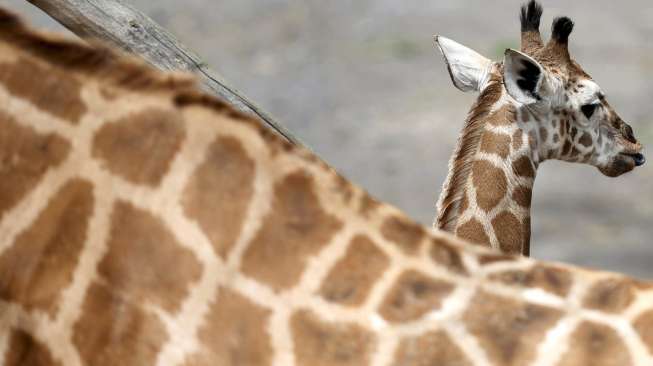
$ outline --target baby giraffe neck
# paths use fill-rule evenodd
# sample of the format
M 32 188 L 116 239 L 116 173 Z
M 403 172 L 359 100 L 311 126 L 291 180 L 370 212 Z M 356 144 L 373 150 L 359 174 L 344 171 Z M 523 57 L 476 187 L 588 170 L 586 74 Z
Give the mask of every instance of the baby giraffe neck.
M 463 133 L 476 133 L 477 137 L 475 146 L 458 146 L 452 160 L 452 168 L 438 205 L 440 211 L 436 225 L 472 242 L 498 249 L 505 253 L 529 255 L 530 233 L 530 210 L 532 190 L 540 155 L 537 142 L 540 138 L 534 115 L 523 109 L 518 110 L 503 91 L 493 104 L 484 106 L 488 109 L 483 113 L 474 112 L 474 108 L 482 108 L 482 105 L 475 105 Z M 460 176 L 463 169 L 467 169 L 464 180 L 456 187 L 451 187 L 451 177 Z M 476 132 L 467 129 L 475 115 L 478 119 Z M 440 204 L 447 199 L 443 196 L 457 197 L 446 207 Z M 466 160 L 465 163 L 456 164 L 456 160 Z M 459 145 L 465 140 L 465 136 L 461 136 Z

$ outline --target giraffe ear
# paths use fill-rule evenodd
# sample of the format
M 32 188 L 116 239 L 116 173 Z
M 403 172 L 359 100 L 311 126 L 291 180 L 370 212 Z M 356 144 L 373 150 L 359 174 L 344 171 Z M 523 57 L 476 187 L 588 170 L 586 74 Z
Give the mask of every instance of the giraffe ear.
M 465 92 L 470 91 L 481 91 L 487 83 L 493 63 L 488 59 L 473 50 L 442 36 L 436 35 L 435 41 L 443 56 L 453 83 L 459 89 Z
M 506 49 L 504 57 L 503 74 L 504 84 L 507 91 L 514 99 L 523 104 L 531 104 L 540 101 L 548 89 L 546 83 L 546 75 L 542 66 L 535 60 L 529 56 L 521 52 L 511 49 Z

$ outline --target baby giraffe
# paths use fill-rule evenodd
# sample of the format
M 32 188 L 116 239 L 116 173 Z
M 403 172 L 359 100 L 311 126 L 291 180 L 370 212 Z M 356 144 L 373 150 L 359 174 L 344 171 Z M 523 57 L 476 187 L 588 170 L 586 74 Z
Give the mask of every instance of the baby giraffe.
M 598 168 L 606 176 L 615 177 L 630 171 L 645 163 L 641 145 L 635 138 L 631 127 L 623 121 L 608 103 L 601 87 L 569 56 L 568 39 L 574 24 L 571 19 L 564 17 L 556 18 L 552 25 L 552 36 L 548 43 L 543 44 L 539 31 L 542 8 L 536 1 L 531 1 L 521 8 L 521 52 L 507 48 L 503 62 L 493 62 L 472 50 L 444 37 L 436 36 L 436 42 L 445 59 L 453 84 L 462 91 L 478 91 L 480 95 L 470 111 L 449 165 L 449 172 L 437 204 L 438 213 L 434 227 L 454 233 L 465 239 L 509 253 L 529 255 L 530 227 L 530 207 L 533 183 L 539 164 L 548 159 L 553 159 L 590 164 Z

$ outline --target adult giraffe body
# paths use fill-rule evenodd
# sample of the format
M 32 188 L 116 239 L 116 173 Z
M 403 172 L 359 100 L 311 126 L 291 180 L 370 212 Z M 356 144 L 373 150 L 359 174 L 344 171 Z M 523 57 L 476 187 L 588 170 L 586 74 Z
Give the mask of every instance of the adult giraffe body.
M 161 73 L 109 50 L 27 30 L 16 18 L 0 10 L 0 363 L 4 365 L 319 365 L 620 365 L 653 365 L 653 286 L 621 276 L 507 256 L 465 244 L 447 233 L 430 233 L 390 206 L 376 202 L 363 191 L 344 180 L 307 151 L 297 149 L 221 103 L 202 94 L 188 78 Z
M 574 23 L 567 17 L 555 18 L 552 27 L 552 39 L 544 46 L 539 33 L 539 27 L 542 7 L 532 0 L 521 10 L 521 51 L 506 50 L 504 62 L 493 62 L 466 47 L 443 37 L 437 37 L 436 42 L 443 54 L 454 85 L 464 91 L 478 91 L 480 95 L 470 112 L 451 160 L 449 173 L 437 204 L 438 212 L 434 226 L 476 243 L 495 248 L 507 253 L 528 255 L 530 242 L 530 209 L 532 190 L 537 167 L 548 158 L 594 165 L 606 176 L 618 176 L 644 163 L 641 144 L 635 139 L 631 127 L 620 118 L 607 102 L 600 88 L 568 54 L 568 38 Z

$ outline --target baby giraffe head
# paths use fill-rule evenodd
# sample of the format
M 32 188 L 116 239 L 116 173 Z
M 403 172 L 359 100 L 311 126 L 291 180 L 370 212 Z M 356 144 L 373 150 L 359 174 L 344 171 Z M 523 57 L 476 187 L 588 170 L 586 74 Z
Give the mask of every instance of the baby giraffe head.
M 454 85 L 464 91 L 479 91 L 481 95 L 494 85 L 495 91 L 501 83 L 501 97 L 514 106 L 516 122 L 528 134 L 535 164 L 547 159 L 554 159 L 591 164 L 607 176 L 614 177 L 630 171 L 645 163 L 641 145 L 634 136 L 632 128 L 622 120 L 608 102 L 605 94 L 596 82 L 571 58 L 568 48 L 568 40 L 574 25 L 571 19 L 564 17 L 557 18 L 553 21 L 551 38 L 545 45 L 538 31 L 542 9 L 536 1 L 532 0 L 521 8 L 521 51 L 506 49 L 503 62 L 493 62 L 470 49 L 443 37 L 436 37 L 436 42 L 444 56 Z

